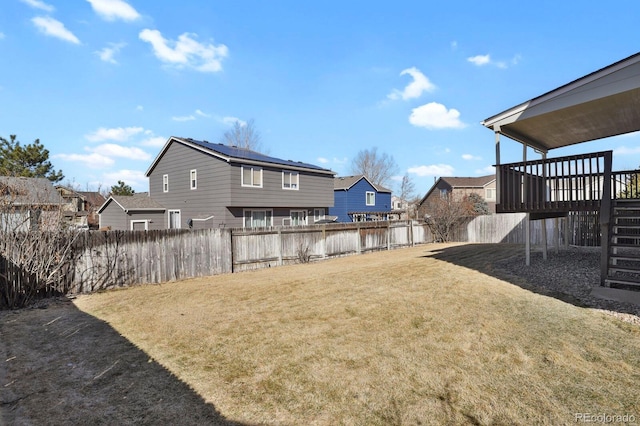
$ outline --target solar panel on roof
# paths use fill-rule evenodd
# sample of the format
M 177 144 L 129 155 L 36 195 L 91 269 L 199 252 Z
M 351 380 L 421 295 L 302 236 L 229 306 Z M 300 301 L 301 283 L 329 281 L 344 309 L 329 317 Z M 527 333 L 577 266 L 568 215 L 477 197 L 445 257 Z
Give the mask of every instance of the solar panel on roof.
M 288 166 L 301 167 L 318 170 L 329 170 L 315 165 L 306 163 L 280 159 L 275 157 L 271 157 L 248 149 L 225 145 L 220 143 L 215 144 L 205 141 L 201 141 L 189 138 L 183 138 L 190 142 L 214 152 L 233 158 L 250 160 Z

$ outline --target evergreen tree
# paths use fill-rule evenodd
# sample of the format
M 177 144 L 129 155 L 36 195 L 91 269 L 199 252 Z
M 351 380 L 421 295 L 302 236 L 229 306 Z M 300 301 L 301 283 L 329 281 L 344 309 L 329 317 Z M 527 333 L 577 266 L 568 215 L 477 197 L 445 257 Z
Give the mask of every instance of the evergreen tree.
M 130 196 L 134 194 L 135 192 L 130 186 L 119 180 L 117 185 L 112 186 L 110 191 L 111 195 L 123 195 Z
M 32 144 L 23 145 L 17 140 L 16 135 L 10 135 L 10 140 L 0 137 L 0 175 L 5 176 L 12 176 L 42 178 L 46 178 L 53 182 L 58 182 L 65 178 L 61 170 L 55 171 L 49 159 L 49 151 L 47 151 L 37 138 Z

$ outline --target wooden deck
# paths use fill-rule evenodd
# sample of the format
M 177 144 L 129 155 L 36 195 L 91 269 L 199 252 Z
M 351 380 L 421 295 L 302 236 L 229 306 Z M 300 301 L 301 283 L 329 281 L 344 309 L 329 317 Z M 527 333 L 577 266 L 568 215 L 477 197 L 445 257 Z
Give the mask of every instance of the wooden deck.
M 601 263 L 601 284 L 640 288 L 640 170 L 631 170 L 612 172 L 612 150 L 593 153 L 496 165 L 496 175 L 497 183 L 497 213 L 526 212 L 532 220 L 563 216 L 575 211 L 598 211 L 600 216 L 602 254 Z

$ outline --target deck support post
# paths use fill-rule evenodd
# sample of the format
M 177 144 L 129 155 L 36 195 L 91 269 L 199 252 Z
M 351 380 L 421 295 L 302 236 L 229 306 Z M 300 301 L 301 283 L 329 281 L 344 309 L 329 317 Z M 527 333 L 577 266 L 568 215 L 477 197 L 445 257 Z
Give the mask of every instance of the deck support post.
M 526 214 L 525 241 L 525 252 L 526 266 L 530 266 L 531 242 L 531 229 L 530 214 L 528 211 Z M 525 167 L 522 179 L 523 179 L 523 184 L 522 198 L 521 203 L 526 206 L 529 195 L 528 190 L 528 180 L 526 167 L 527 155 L 527 144 L 523 142 L 523 164 L 525 164 L 524 168 Z
M 530 266 L 530 254 L 531 250 L 530 246 L 531 234 L 530 213 L 526 213 L 525 224 L 525 252 L 526 266 Z
M 559 253 L 560 239 L 559 226 L 560 218 L 556 217 L 554 220 L 554 236 L 553 234 L 555 253 L 557 254 Z
M 542 219 L 542 227 L 543 249 L 543 260 L 547 260 L 548 256 L 547 228 L 546 227 L 546 219 Z M 545 163 L 547 154 L 544 152 L 542 153 L 543 165 L 542 163 L 543 182 L 547 183 L 546 182 L 547 175 L 546 170 L 546 165 Z M 543 192 L 542 197 L 543 205 L 546 205 L 547 197 L 547 191 L 545 186 L 542 190 Z

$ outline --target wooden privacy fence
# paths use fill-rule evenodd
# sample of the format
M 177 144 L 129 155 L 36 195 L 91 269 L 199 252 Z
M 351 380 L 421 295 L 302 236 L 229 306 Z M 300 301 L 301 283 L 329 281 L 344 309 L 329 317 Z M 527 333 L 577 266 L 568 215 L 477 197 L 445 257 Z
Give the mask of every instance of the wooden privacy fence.
M 105 288 L 147 283 L 157 283 L 188 278 L 220 274 L 363 253 L 371 251 L 394 249 L 433 241 L 427 225 L 409 221 L 397 222 L 371 222 L 300 227 L 293 227 L 253 230 L 245 229 L 217 229 L 190 231 L 184 230 L 152 231 L 117 231 L 85 233 L 77 242 L 77 256 L 66 286 L 71 293 L 90 292 Z
M 237 229 L 85 232 L 78 236 L 75 242 L 73 255 L 62 280 L 53 287 L 39 289 L 31 276 L 0 256 L 0 292 L 12 297 L 30 294 L 35 291 L 40 295 L 92 292 L 101 289 L 148 283 L 157 283 L 324 259 L 398 248 L 433 242 L 433 236 L 427 224 L 411 221 L 369 222 L 251 230 Z M 524 244 L 525 213 L 477 216 L 463 221 L 453 234 L 456 242 Z M 597 213 L 582 212 L 559 220 L 556 233 L 555 219 L 530 222 L 532 229 L 532 244 L 542 244 L 542 223 L 547 227 L 548 245 L 558 241 L 563 245 L 569 244 L 594 246 L 599 244 L 599 230 Z M 8 299 L 5 304 L 12 305 Z

